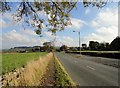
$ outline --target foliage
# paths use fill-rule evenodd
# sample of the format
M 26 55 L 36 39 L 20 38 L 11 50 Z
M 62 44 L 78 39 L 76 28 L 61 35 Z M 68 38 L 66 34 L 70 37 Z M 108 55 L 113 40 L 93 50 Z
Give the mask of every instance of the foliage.
M 42 56 L 48 54 L 44 52 L 40 53 L 36 52 L 38 53 L 22 53 L 8 54 L 2 54 L 2 73 L 5 73 L 13 70 L 22 66 L 26 65 L 27 62 L 33 60 L 39 59 L 39 56 Z
M 82 44 L 82 49 L 85 50 L 87 49 L 87 44 Z
M 69 48 L 65 45 L 63 45 L 60 47 L 60 51 L 67 51 L 68 49 Z
M 120 37 L 116 37 L 111 43 L 112 44 L 110 44 L 106 42 L 100 43 L 96 41 L 89 41 L 89 50 L 97 50 L 104 51 L 108 50 L 106 51 L 110 50 L 119 51 L 120 49 Z
M 100 8 L 104 7 L 107 3 L 107 0 L 83 0 L 84 7 L 89 7 L 87 6 L 92 5 L 92 7 L 96 7 Z
M 110 50 L 110 46 L 109 43 L 106 42 L 100 43 L 96 41 L 89 41 L 89 49 L 92 50 L 98 50 L 102 51 L 103 49 L 103 51 L 108 50 Z
M 90 50 L 98 50 L 99 44 L 99 42 L 95 41 L 89 41 L 89 46 Z
M 77 51 L 79 49 L 76 47 L 69 47 L 69 50 L 72 51 Z
M 46 2 L 39 2 L 35 0 L 34 2 L 29 2 L 28 0 L 26 1 L 23 0 L 22 2 L 18 2 L 18 6 L 19 5 L 16 12 L 13 16 L 13 17 L 17 23 L 18 22 L 19 22 L 23 20 L 25 22 L 29 24 L 35 28 L 36 28 L 35 32 L 40 35 L 43 27 L 43 25 L 45 25 L 48 29 L 50 31 L 53 33 L 56 33 L 58 31 L 64 30 L 65 26 L 70 25 L 71 23 L 70 16 L 70 12 L 76 7 L 77 1 L 75 2 L 58 2 L 60 1 L 55 2 L 51 0 L 52 1 Z M 106 5 L 107 1 L 103 0 L 91 0 L 91 2 L 90 2 L 87 0 L 83 0 L 83 3 L 84 7 L 87 7 L 91 5 L 94 7 L 102 8 L 102 7 Z M 12 10 L 11 4 L 12 6 L 11 2 L 0 2 L 0 12 L 4 13 L 4 12 Z M 47 15 L 47 19 L 48 23 L 47 21 L 48 24 L 45 24 L 46 23 L 44 18 L 40 18 L 39 15 L 40 11 L 42 11 Z
M 43 45 L 46 46 L 51 46 L 52 45 L 51 42 L 44 42 Z
M 98 49 L 99 50 L 110 50 L 110 46 L 109 43 L 103 42 L 105 43 L 100 43 Z
M 49 52 L 53 50 L 55 48 L 52 46 L 52 42 L 44 42 L 43 45 L 44 45 L 43 48 L 44 51 Z
M 110 45 L 112 51 L 113 50 L 120 50 L 120 37 L 119 36 L 117 37 L 112 41 Z

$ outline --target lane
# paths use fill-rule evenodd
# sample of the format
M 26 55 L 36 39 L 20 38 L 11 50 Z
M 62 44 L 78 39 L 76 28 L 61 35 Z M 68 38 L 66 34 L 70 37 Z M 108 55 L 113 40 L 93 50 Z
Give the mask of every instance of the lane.
M 82 58 L 92 61 L 99 63 L 100 63 L 111 66 L 119 68 L 117 67 L 120 67 L 118 63 L 119 59 L 108 58 L 102 57 L 98 57 L 85 55 L 81 55 L 83 56 L 80 58 Z M 75 57 L 79 58 L 78 55 L 79 54 L 75 54 L 71 53 L 69 54 Z
M 86 57 L 82 57 L 82 59 L 76 58 L 68 54 L 63 53 L 59 53 L 57 52 L 56 54 L 58 58 L 69 74 L 74 81 L 78 83 L 77 84 L 81 85 L 82 86 L 118 86 L 118 69 L 114 67 L 112 67 L 105 65 L 90 61 L 91 60 L 83 59 L 84 58 L 88 58 Z

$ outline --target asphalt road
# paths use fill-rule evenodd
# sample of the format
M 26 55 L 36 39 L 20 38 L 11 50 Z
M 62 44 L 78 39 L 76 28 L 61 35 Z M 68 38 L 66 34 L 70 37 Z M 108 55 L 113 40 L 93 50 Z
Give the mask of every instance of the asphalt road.
M 106 65 L 112 66 L 118 68 L 120 68 L 120 64 L 118 64 L 119 59 L 109 58 L 102 57 L 98 57 L 96 58 L 95 56 L 83 55 L 82 56 L 84 57 L 80 57 L 94 62 L 100 63 Z M 68 55 L 71 55 L 75 57 L 80 58 L 78 55 L 80 54 L 75 54 L 71 53 Z
M 56 55 L 66 70 L 70 76 L 78 85 L 83 86 L 118 86 L 118 68 L 113 67 L 98 63 L 97 63 L 93 61 L 88 60 L 89 56 L 81 56 L 81 58 L 77 58 L 72 56 L 69 54 L 56 52 Z

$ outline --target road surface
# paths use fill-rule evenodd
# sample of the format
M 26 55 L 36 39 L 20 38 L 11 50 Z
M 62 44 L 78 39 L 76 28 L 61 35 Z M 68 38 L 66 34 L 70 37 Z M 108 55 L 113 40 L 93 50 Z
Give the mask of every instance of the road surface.
M 87 57 L 89 58 L 89 56 L 87 56 L 79 58 L 74 57 L 69 54 L 56 52 L 56 55 L 57 57 L 60 61 L 70 76 L 78 85 L 83 86 L 118 86 L 118 69 L 114 67 L 109 66 L 98 63 L 97 63 L 93 61 L 88 60 Z
M 99 63 L 106 65 L 112 66 L 118 68 L 119 67 L 120 69 L 120 64 L 118 64 L 119 59 L 109 58 L 102 57 L 98 57 L 86 55 L 82 55 L 82 57 L 80 57 L 88 60 Z M 75 54 L 71 53 L 68 55 L 71 55 L 78 58 L 81 56 L 77 56 L 80 54 Z

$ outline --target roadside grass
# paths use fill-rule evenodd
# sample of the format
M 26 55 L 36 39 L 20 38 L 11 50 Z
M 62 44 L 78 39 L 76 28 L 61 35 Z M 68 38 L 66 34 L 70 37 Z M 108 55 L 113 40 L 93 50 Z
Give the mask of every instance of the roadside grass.
M 9 54 L 11 53 L 7 54 L 2 54 L 2 74 L 9 72 L 16 69 L 17 68 L 24 67 L 27 63 L 29 61 L 35 60 L 39 59 L 40 56 L 43 56 L 47 54 L 46 52 L 36 52 L 34 53 L 21 53 Z
M 119 59 L 120 51 L 85 51 L 87 50 L 83 51 L 70 51 L 66 53 L 74 53 L 79 54 L 81 52 L 81 54 L 86 55 L 94 56 L 101 57 L 105 57 L 110 58 Z
M 56 80 L 56 86 L 65 86 L 63 87 L 68 86 L 76 86 L 76 85 L 70 77 L 62 65 L 56 57 L 55 58 L 55 64 L 56 70 L 55 74 Z

